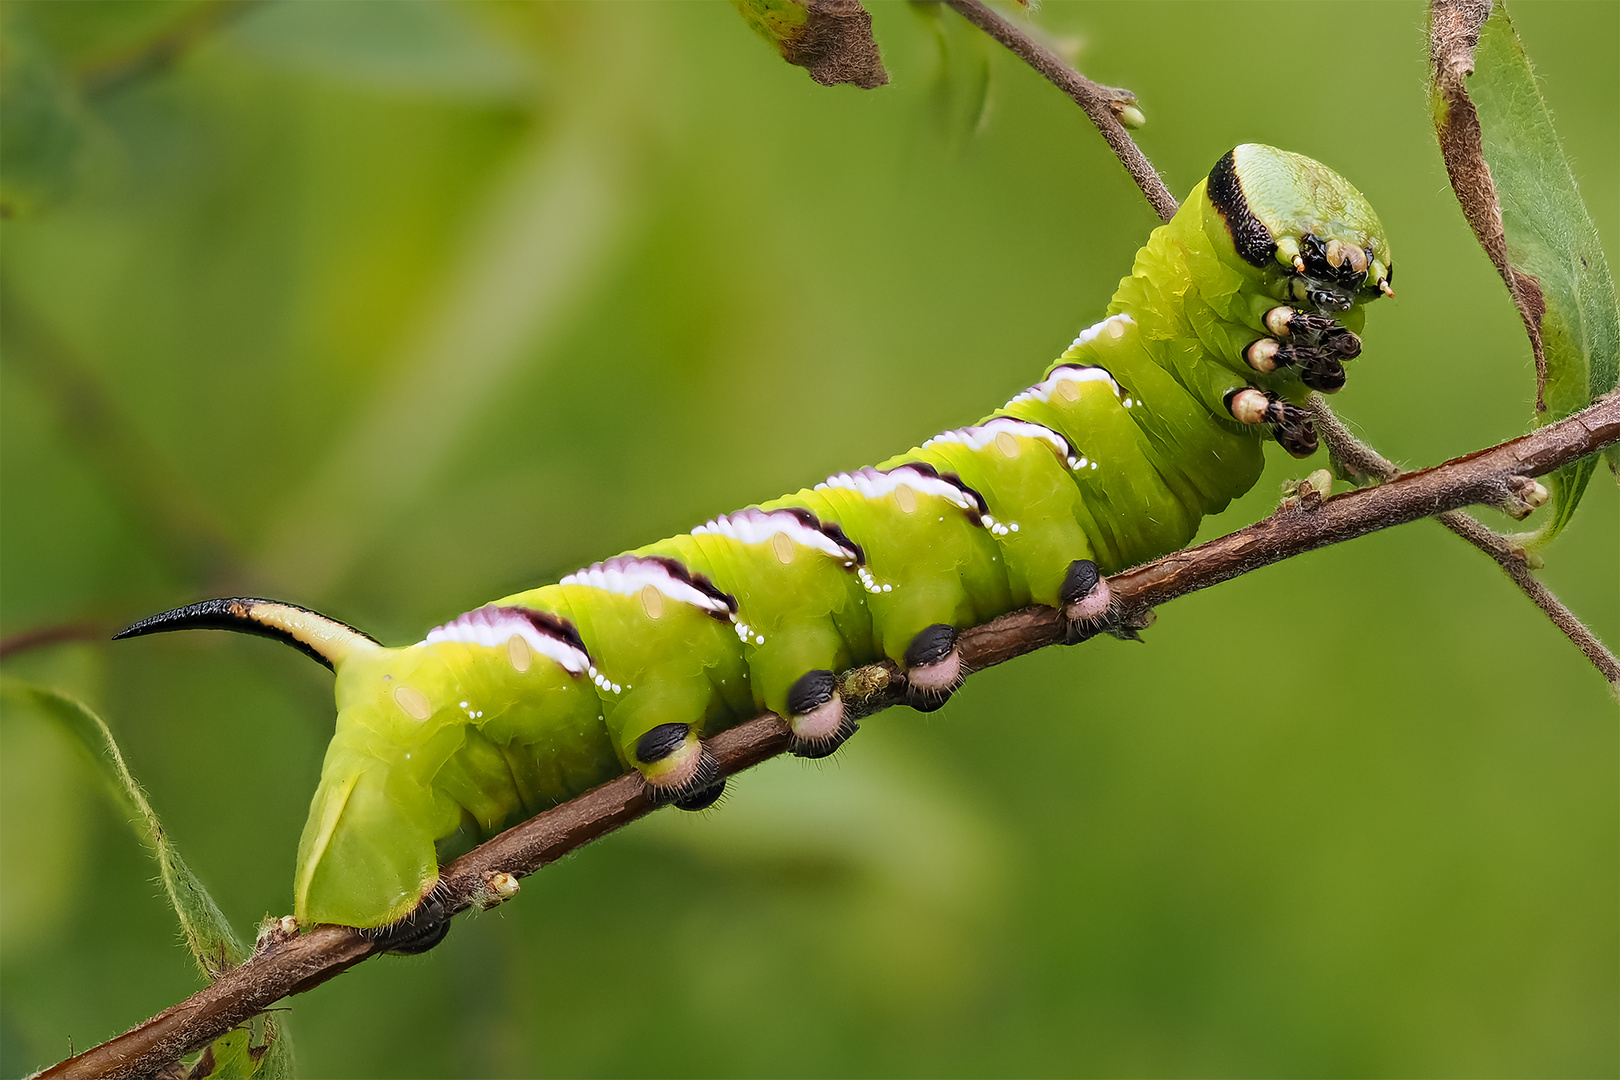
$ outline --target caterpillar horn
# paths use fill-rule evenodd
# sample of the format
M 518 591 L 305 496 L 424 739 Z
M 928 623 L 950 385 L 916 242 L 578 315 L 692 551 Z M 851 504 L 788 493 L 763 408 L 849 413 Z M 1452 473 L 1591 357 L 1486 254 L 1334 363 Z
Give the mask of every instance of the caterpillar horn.
M 256 598 L 227 598 L 203 601 L 143 619 L 114 635 L 114 640 L 182 630 L 204 629 L 225 630 L 271 638 L 297 649 L 331 670 L 359 647 L 381 647 L 375 639 L 343 623 L 306 608 L 286 603 Z

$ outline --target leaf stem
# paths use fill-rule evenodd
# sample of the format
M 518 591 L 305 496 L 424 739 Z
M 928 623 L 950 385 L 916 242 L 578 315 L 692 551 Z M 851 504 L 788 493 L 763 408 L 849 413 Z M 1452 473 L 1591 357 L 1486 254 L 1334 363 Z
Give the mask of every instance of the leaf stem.
M 1620 694 L 1620 661 L 1569 608 L 1535 577 L 1523 549 L 1459 508 L 1435 515 L 1439 523 L 1490 557 L 1545 615 L 1582 652 L 1616 692 Z M 1351 474 L 1388 482 L 1400 476 L 1400 468 L 1355 436 L 1337 416 L 1319 393 L 1310 395 L 1310 409 L 1318 429 L 1333 459 Z

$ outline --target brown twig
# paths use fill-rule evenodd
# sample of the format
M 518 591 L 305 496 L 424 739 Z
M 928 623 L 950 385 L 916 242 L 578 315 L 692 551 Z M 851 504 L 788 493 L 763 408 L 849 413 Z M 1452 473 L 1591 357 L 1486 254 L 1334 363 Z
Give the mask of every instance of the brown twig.
M 1321 500 L 1299 500 L 1258 523 L 1211 542 L 1161 558 L 1109 578 L 1122 626 L 1143 625 L 1152 607 L 1281 560 L 1382 529 L 1476 504 L 1494 504 L 1507 497 L 1515 478 L 1539 476 L 1620 442 L 1620 395 L 1609 395 L 1584 411 L 1509 442 L 1423 470 L 1395 476 L 1386 483 Z M 254 957 L 198 993 L 118 1037 L 44 1071 L 43 1078 L 141 1077 L 206 1045 L 287 995 L 306 991 L 377 953 L 376 943 L 352 928 L 324 925 L 298 936 L 271 935 Z M 630 773 L 512 828 L 445 867 L 437 896 L 451 913 L 499 902 L 491 886 L 497 875 L 525 876 L 654 809 L 638 774 Z M 1062 617 L 1053 609 L 1029 607 L 964 632 L 959 641 L 967 667 L 976 671 L 1063 640 Z M 768 713 L 707 741 L 726 774 L 736 773 L 785 750 L 788 730 L 779 718 Z M 845 688 L 870 687 L 869 693 L 854 692 L 862 709 L 877 709 L 896 702 L 897 680 L 890 669 L 876 667 L 845 674 Z
M 1163 221 L 1170 221 L 1179 205 L 1152 164 L 1135 144 L 1119 119 L 1119 111 L 1135 104 L 1135 96 L 1126 90 L 1102 86 L 1082 76 L 1008 20 L 978 0 L 946 0 L 949 6 L 1008 49 L 1076 102 L 1092 121 Z
M 43 626 L 9 635 L 0 639 L 0 659 L 5 659 L 25 651 L 41 647 L 72 642 L 107 642 L 114 627 L 108 623 L 85 620 Z
M 1490 557 L 1545 615 L 1585 655 L 1610 684 L 1620 694 L 1620 661 L 1569 608 L 1535 577 L 1525 551 L 1463 510 L 1451 510 L 1436 516 L 1439 523 Z M 1310 406 L 1314 421 L 1334 460 L 1352 475 L 1388 482 L 1401 475 L 1398 467 L 1352 433 L 1319 394 L 1311 394 Z M 1518 494 L 1510 493 L 1509 506 L 1517 505 Z

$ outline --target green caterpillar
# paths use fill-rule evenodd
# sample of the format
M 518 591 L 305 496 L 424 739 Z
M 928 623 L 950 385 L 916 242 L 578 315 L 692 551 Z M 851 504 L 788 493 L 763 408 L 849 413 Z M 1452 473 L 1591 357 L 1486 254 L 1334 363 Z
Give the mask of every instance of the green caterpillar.
M 1332 392 L 1344 384 L 1343 362 L 1359 354 L 1363 304 L 1391 292 L 1391 254 L 1378 219 L 1357 189 L 1317 161 L 1256 144 L 1231 150 L 1139 252 L 1101 322 L 1082 333 L 1041 380 L 976 425 L 942 433 L 896 458 L 738 512 L 458 617 L 410 647 L 394 648 L 306 609 L 258 599 L 211 600 L 138 622 L 119 637 L 204 626 L 258 633 L 291 643 L 336 671 L 337 723 L 298 852 L 294 890 L 296 919 L 380 929 L 400 951 L 431 947 L 449 923 L 411 916 L 432 895 L 442 854 L 459 836 L 488 834 L 636 768 L 657 798 L 691 810 L 712 804 L 725 781 L 701 739 L 769 709 L 788 720 L 800 756 L 831 754 L 857 727 L 837 693 L 836 671 L 886 658 L 903 668 L 910 705 L 937 708 L 962 679 L 957 630 L 1032 603 L 1061 609 L 1076 640 L 1109 626 L 1108 574 L 1188 544 L 1201 521 L 1257 482 L 1266 434 L 1296 457 L 1314 453 L 1317 437 L 1298 403 L 1306 387 Z

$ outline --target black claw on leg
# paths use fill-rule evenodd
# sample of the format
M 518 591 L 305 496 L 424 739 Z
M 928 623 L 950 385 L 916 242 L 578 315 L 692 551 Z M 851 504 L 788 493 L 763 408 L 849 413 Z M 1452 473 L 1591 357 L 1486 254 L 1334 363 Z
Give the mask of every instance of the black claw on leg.
M 701 751 L 697 767 L 689 781 L 679 788 L 665 792 L 655 789 L 654 801 L 667 801 L 679 809 L 687 811 L 703 810 L 713 805 L 723 794 L 726 781 L 720 770 L 719 762 L 705 746 Z
M 723 777 L 710 785 L 690 795 L 675 798 L 671 801 L 675 807 L 684 811 L 701 811 L 713 805 L 724 793 L 726 782 Z
M 718 761 L 710 751 L 700 743 L 689 745 L 692 732 L 688 725 L 680 723 L 668 723 L 652 727 L 638 739 L 635 748 L 635 756 L 640 763 L 650 765 L 679 752 L 690 753 L 696 748 L 697 761 L 690 776 L 680 785 L 663 786 L 649 781 L 646 788 L 654 804 L 671 804 L 683 810 L 700 810 L 712 805 L 722 794 L 725 784 Z
M 1309 416 L 1295 406 L 1287 405 L 1284 418 L 1275 422 L 1274 436 L 1283 449 L 1296 458 L 1304 458 L 1312 455 L 1318 450 L 1318 437 Z
M 637 760 L 644 764 L 652 764 L 663 759 L 684 745 L 689 735 L 689 729 L 686 724 L 676 723 L 669 723 L 656 726 L 643 734 L 637 742 L 635 752 Z
M 1301 311 L 1283 304 L 1266 313 L 1263 322 L 1268 330 L 1286 343 L 1270 338 L 1258 339 L 1245 350 L 1243 359 L 1258 371 L 1267 372 L 1286 367 L 1298 367 L 1302 381 L 1311 388 L 1327 393 L 1335 392 L 1345 384 L 1342 362 L 1358 356 L 1361 350 L 1360 338 L 1328 317 Z
M 445 939 L 451 927 L 451 919 L 436 889 L 420 901 L 417 907 L 397 922 L 366 932 L 383 951 L 404 955 L 418 955 L 431 949 Z
M 811 670 L 794 682 L 788 693 L 789 724 L 793 731 L 793 738 L 788 749 L 794 755 L 807 760 L 828 757 L 858 730 L 858 724 L 845 712 L 842 700 L 838 697 L 836 677 L 829 670 Z
M 1240 423 L 1251 425 L 1265 423 L 1272 425 L 1274 437 L 1283 448 L 1295 457 L 1308 457 L 1316 451 L 1318 445 L 1316 432 L 1308 414 L 1303 410 L 1271 394 L 1252 387 L 1247 387 L 1229 393 L 1225 400 L 1229 413 Z
M 1342 360 L 1350 360 L 1359 356 L 1363 345 L 1358 335 L 1346 329 L 1335 327 L 1334 329 L 1322 335 L 1320 345 L 1323 351 Z
M 859 723 L 846 715 L 841 717 L 838 728 L 832 735 L 821 739 L 812 739 L 795 736 L 789 748 L 794 756 L 807 760 L 818 760 L 829 756 L 835 752 L 854 734 L 859 730 Z
M 1076 644 L 1106 630 L 1111 620 L 1112 592 L 1094 561 L 1086 559 L 1071 562 L 1059 593 L 1066 619 L 1065 644 Z
M 1346 381 L 1346 374 L 1340 360 L 1312 348 L 1310 356 L 1301 363 L 1300 372 L 1301 381 L 1308 387 L 1323 393 L 1332 394 L 1342 389 Z
M 811 670 L 795 681 L 788 694 L 788 708 L 794 715 L 804 715 L 831 701 L 837 689 L 836 677 L 829 670 Z
M 942 706 L 961 681 L 960 657 L 956 650 L 957 630 L 946 624 L 934 624 L 917 633 L 903 656 L 908 684 L 906 694 L 907 704 L 919 711 L 931 711 Z

